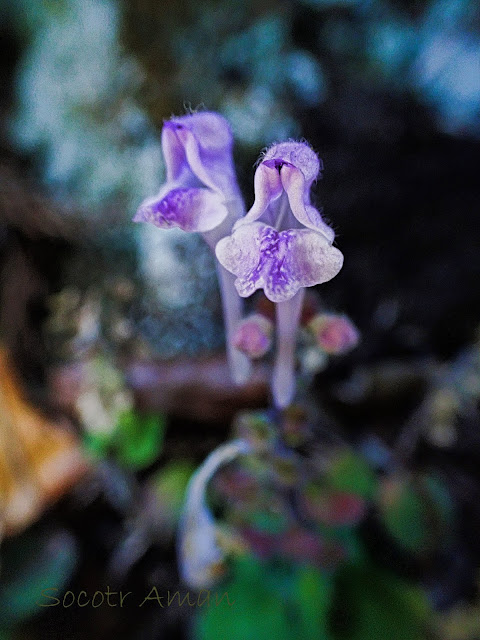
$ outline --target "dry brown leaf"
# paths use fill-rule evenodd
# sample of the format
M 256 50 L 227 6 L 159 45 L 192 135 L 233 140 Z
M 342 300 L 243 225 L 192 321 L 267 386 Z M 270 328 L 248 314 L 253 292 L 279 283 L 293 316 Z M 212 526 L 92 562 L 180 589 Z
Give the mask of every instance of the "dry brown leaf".
M 74 434 L 62 425 L 47 418 L 25 400 L 18 380 L 5 349 L 0 346 L 0 516 L 7 534 L 18 532 L 36 520 L 46 507 L 66 492 L 87 470 L 88 466 Z

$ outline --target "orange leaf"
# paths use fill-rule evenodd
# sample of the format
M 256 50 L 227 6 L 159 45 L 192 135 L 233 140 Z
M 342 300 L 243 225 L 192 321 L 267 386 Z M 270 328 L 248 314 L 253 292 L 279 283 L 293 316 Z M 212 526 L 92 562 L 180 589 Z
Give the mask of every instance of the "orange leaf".
M 23 394 L 14 369 L 4 348 L 0 347 L 0 516 L 7 534 L 15 533 L 26 527 L 38 518 L 46 507 L 66 492 L 86 472 L 88 467 L 74 433 L 68 430 L 68 422 L 60 424 L 49 419 L 27 402 Z

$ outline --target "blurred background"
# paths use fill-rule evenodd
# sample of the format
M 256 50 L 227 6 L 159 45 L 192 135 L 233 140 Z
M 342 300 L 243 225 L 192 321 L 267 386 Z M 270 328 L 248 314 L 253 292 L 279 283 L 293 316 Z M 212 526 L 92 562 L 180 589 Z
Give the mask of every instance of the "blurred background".
M 245 640 L 267 638 L 313 640 L 480 640 L 480 421 L 480 259 L 479 254 L 480 8 L 476 0 L 241 0 L 194 2 L 190 0 L 0 0 L 0 640 L 66 638 Z M 201 108 L 220 111 L 232 124 L 239 181 L 248 207 L 252 205 L 254 164 L 265 145 L 287 138 L 306 138 L 324 161 L 325 171 L 313 197 L 333 226 L 346 262 L 340 274 L 310 299 L 312 307 L 347 316 L 360 332 L 360 344 L 348 354 L 335 356 L 305 348 L 300 354 L 302 386 L 299 403 L 280 419 L 269 413 L 268 360 L 258 364 L 249 385 L 233 388 L 226 373 L 223 331 L 213 258 L 198 236 L 130 223 L 140 201 L 155 192 L 165 177 L 159 135 L 165 118 Z M 234 435 L 273 442 L 272 431 L 282 436 L 265 456 L 242 459 L 226 467 L 211 481 L 207 501 L 224 533 L 229 553 L 214 590 L 228 593 L 234 606 L 206 604 L 178 576 L 174 537 L 187 482 L 207 454 Z M 140 607 L 154 586 L 160 595 L 189 592 L 194 606 L 179 602 L 164 607 L 153 597 Z M 106 591 L 130 593 L 122 608 L 118 596 L 91 598 Z M 77 596 L 83 589 L 90 604 L 80 606 Z

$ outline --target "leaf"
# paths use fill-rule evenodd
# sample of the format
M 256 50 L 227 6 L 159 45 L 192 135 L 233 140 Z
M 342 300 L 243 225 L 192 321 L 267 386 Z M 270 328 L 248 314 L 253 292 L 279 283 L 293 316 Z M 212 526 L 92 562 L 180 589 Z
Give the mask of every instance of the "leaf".
M 310 567 L 301 567 L 282 561 L 261 562 L 252 556 L 237 557 L 232 566 L 231 579 L 216 591 L 228 594 L 231 606 L 224 603 L 219 607 L 211 606 L 198 614 L 196 629 L 197 640 L 281 640 L 328 640 L 332 638 L 327 629 L 327 614 L 331 603 L 332 579 L 327 574 Z
M 111 434 L 100 432 L 93 432 L 85 431 L 83 435 L 83 446 L 86 451 L 95 458 L 106 458 L 109 452 L 111 443 Z
M 162 451 L 166 425 L 165 418 L 159 414 L 142 415 L 132 410 L 124 412 L 120 415 L 117 427 L 115 431 L 112 444 L 115 450 L 117 461 L 123 466 L 136 470 L 146 468 L 158 458 Z
M 447 490 L 438 479 L 428 476 L 421 476 L 414 478 L 407 475 L 396 475 L 382 480 L 379 503 L 380 517 L 387 531 L 402 548 L 417 555 L 427 554 L 436 550 L 449 531 L 453 518 L 453 507 Z
M 373 499 L 377 489 L 377 480 L 374 472 L 370 467 L 365 459 L 352 451 L 348 450 L 340 450 L 331 460 L 326 472 L 325 478 L 332 488 L 338 491 L 356 495 L 368 500 Z
M 313 567 L 300 567 L 295 586 L 295 591 L 298 595 L 298 606 L 300 614 L 300 620 L 301 630 L 298 635 L 306 640 L 328 640 L 332 637 L 329 630 L 329 614 L 332 602 L 333 588 L 333 580 L 332 576 Z
M 181 460 L 175 460 L 166 465 L 153 476 L 152 481 L 155 492 L 159 499 L 162 510 L 162 514 L 172 525 L 176 523 L 179 517 L 184 501 L 186 488 L 191 477 L 196 468 L 192 461 Z
M 369 565 L 349 565 L 339 572 L 336 583 L 335 596 L 334 636 L 336 640 L 376 640 L 383 638 L 390 640 L 424 640 L 426 626 L 430 613 L 426 595 L 419 589 L 404 582 L 393 575 Z
M 26 401 L 15 371 L 5 350 L 0 345 L 0 500 L 2 504 L 6 530 L 8 534 L 20 531 L 36 520 L 47 505 L 57 499 L 85 474 L 88 468 L 86 461 L 82 454 L 80 446 L 74 434 L 46 417 Z
M 2 613 L 2 623 L 8 627 L 44 610 L 38 605 L 49 600 L 42 599 L 42 589 L 57 589 L 57 591 L 49 591 L 48 595 L 59 596 L 68 582 L 76 565 L 78 554 L 75 539 L 66 530 L 46 531 L 30 530 L 13 539 L 6 541 L 2 548 L 2 582 L 0 588 L 0 609 Z
M 237 559 L 232 569 L 232 579 L 217 591 L 220 597 L 225 591 L 228 595 L 231 607 L 224 600 L 221 606 L 212 605 L 198 616 L 196 627 L 196 639 L 201 640 L 257 640 L 292 640 L 294 629 L 288 617 L 284 601 L 268 588 L 264 578 L 264 569 L 262 564 L 250 556 Z

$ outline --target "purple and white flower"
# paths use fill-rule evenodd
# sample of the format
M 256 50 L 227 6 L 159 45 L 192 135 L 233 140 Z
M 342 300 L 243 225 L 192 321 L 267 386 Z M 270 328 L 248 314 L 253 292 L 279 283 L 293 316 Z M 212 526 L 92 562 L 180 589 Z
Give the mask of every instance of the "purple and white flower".
M 255 201 L 249 212 L 234 224 L 232 234 L 220 240 L 216 246 L 216 255 L 223 267 L 236 276 L 235 285 L 240 296 L 248 297 L 257 289 L 263 289 L 267 298 L 276 303 L 277 323 L 277 352 L 273 375 L 272 389 L 277 406 L 285 407 L 291 402 L 295 389 L 294 364 L 297 328 L 303 300 L 304 288 L 327 282 L 338 274 L 343 264 L 343 254 L 333 246 L 334 232 L 323 219 L 321 213 L 311 204 L 310 189 L 322 168 L 320 160 L 306 143 L 290 141 L 274 145 L 268 149 L 257 168 L 255 175 Z
M 255 201 L 249 212 L 234 225 L 232 234 L 222 239 L 216 246 L 216 255 L 222 265 L 237 277 L 235 284 L 241 297 L 247 297 L 259 288 L 263 289 L 267 298 L 276 303 L 291 299 L 300 289 L 325 282 L 337 275 L 343 265 L 343 254 L 333 246 L 334 230 L 326 224 L 318 210 L 310 204 L 310 190 L 321 169 L 320 160 L 306 143 L 286 142 L 270 147 L 255 172 Z
M 166 168 L 166 181 L 156 196 L 148 198 L 141 204 L 134 218 L 134 222 L 147 222 L 163 229 L 178 227 L 186 232 L 200 232 L 212 250 L 220 239 L 230 233 L 233 225 L 245 213 L 244 204 L 237 183 L 232 155 L 233 139 L 227 120 L 215 112 L 199 112 L 174 118 L 164 123 L 162 134 L 162 147 Z M 242 305 L 235 290 L 233 276 L 218 264 L 218 273 L 226 331 L 227 353 L 233 378 L 238 383 L 245 382 L 250 370 L 250 364 L 246 356 L 235 349 L 232 338 L 235 328 L 242 318 Z
M 243 213 L 243 202 L 238 188 L 232 156 L 233 138 L 227 121 L 221 115 L 211 112 L 200 112 L 172 118 L 165 122 L 162 132 L 162 147 L 166 168 L 166 182 L 156 196 L 146 199 L 140 206 L 133 220 L 139 222 L 150 222 L 161 228 L 178 227 L 186 231 L 211 232 L 226 222 L 223 235 L 229 232 L 233 224 Z

